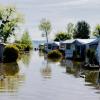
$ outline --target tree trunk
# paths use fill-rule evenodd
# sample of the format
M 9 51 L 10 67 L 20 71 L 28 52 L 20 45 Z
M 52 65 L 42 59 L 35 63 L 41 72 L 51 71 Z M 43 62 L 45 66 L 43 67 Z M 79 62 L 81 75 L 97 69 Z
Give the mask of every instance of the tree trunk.
M 48 33 L 46 31 L 46 38 L 48 44 Z

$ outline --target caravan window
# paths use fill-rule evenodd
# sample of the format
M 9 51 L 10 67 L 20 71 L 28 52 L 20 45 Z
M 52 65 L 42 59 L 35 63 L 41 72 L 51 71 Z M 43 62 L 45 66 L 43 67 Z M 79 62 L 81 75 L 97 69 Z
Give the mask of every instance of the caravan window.
M 66 49 L 71 49 L 71 44 L 66 44 Z
M 65 44 L 61 44 L 60 47 L 61 48 L 65 48 Z
M 50 44 L 48 44 L 48 49 L 52 49 L 52 45 Z

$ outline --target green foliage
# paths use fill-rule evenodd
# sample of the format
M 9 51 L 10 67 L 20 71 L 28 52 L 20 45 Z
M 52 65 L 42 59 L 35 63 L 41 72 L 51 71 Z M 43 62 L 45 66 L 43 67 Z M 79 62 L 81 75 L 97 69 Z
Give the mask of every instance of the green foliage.
M 52 51 L 48 53 L 48 58 L 51 59 L 58 59 L 62 57 L 62 54 L 59 52 L 61 51 L 55 50 Z
M 87 52 L 87 57 L 90 58 L 92 57 L 93 58 L 95 54 L 95 50 L 91 49 L 88 49 Z
M 19 50 L 19 51 L 23 51 L 27 46 L 25 44 L 17 43 L 12 45 L 16 46 Z
M 17 12 L 15 7 L 4 7 L 0 8 L 0 37 L 2 37 L 5 43 L 7 40 L 7 38 L 11 36 L 12 35 L 14 35 L 14 32 L 18 26 L 18 24 L 22 22 L 22 19 L 20 15 L 19 17 L 19 14 Z
M 90 36 L 90 27 L 88 23 L 84 21 L 81 21 L 77 23 L 74 30 L 73 37 L 76 38 L 86 39 L 90 37 L 89 34 Z
M 24 48 L 25 51 L 28 51 L 33 48 L 32 41 L 30 37 L 28 32 L 26 32 L 28 31 L 24 32 L 22 37 L 21 40 L 21 47 Z M 20 45 L 19 44 L 19 46 L 20 46 Z
M 3 55 L 4 55 L 4 59 L 3 60 L 5 63 L 16 62 L 17 59 L 19 54 L 19 50 L 16 46 L 12 45 L 9 45 L 5 47 Z
M 51 29 L 51 25 L 50 21 L 46 20 L 47 19 L 42 19 L 39 26 L 39 29 L 45 33 L 47 41 L 48 43 L 48 34 L 50 33 Z
M 93 33 L 94 36 L 99 37 L 100 37 L 100 25 L 98 24 L 95 28 L 94 32 Z
M 64 32 L 60 32 L 56 34 L 54 41 L 63 41 L 69 39 L 73 38 L 72 37 L 72 35 L 68 33 Z
M 48 20 L 44 19 L 42 19 L 40 23 L 39 28 L 40 30 L 48 33 L 51 31 L 51 24 Z
M 87 50 L 87 58 L 89 59 L 89 63 L 93 64 L 96 60 L 95 51 L 95 50 L 90 48 L 90 49 Z

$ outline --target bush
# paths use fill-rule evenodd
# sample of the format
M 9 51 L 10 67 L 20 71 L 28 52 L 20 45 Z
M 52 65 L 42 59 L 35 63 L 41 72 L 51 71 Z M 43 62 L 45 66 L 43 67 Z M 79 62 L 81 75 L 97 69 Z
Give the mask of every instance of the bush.
M 97 63 L 95 52 L 95 50 L 93 49 L 88 49 L 87 52 L 87 58 L 89 59 L 89 63 L 93 64 Z
M 17 58 L 18 58 L 19 50 L 16 46 L 12 45 L 8 45 L 10 46 L 6 46 L 4 50 L 3 56 L 4 56 L 3 60 L 5 63 L 16 62 Z
M 54 50 L 48 53 L 48 58 L 53 59 L 58 59 L 62 57 L 62 56 L 61 52 L 57 50 Z
M 29 45 L 27 45 L 24 49 L 24 51 L 29 51 L 33 49 L 33 47 Z
M 21 51 L 25 51 L 23 50 L 27 47 L 26 46 L 25 44 L 18 43 L 20 44 L 17 43 L 13 45 L 15 46 Z
M 34 48 L 30 45 L 23 44 L 19 43 L 17 43 L 13 45 L 16 46 L 19 50 L 20 51 L 29 51 Z

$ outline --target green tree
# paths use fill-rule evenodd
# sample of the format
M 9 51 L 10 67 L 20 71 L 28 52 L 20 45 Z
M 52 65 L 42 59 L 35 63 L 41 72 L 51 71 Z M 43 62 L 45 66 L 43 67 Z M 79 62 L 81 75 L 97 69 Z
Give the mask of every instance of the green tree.
M 32 41 L 28 32 L 26 31 L 25 31 L 22 36 L 21 40 L 21 44 L 24 44 L 26 48 L 31 49 L 33 48 Z
M 51 25 L 50 21 L 46 20 L 47 19 L 42 19 L 39 26 L 39 29 L 45 33 L 47 42 L 48 44 L 48 34 L 50 33 L 51 29 Z
M 72 35 L 68 33 L 64 32 L 60 32 L 56 34 L 54 41 L 63 41 L 69 39 L 73 38 L 72 37 Z
M 88 23 L 84 21 L 81 21 L 77 23 L 74 30 L 73 36 L 74 38 L 78 38 L 85 39 L 90 38 L 90 27 Z
M 94 32 L 93 33 L 94 36 L 99 37 L 100 37 L 100 25 L 98 24 L 95 28 Z
M 8 37 L 11 37 L 9 36 L 14 35 L 14 30 L 15 32 L 16 28 L 18 28 L 18 26 L 22 21 L 23 20 L 21 16 L 20 16 L 16 10 L 16 8 L 12 7 L 7 7 L 9 6 L 5 7 L 1 7 L 0 10 L 0 37 L 3 38 L 4 42 L 6 42 Z

